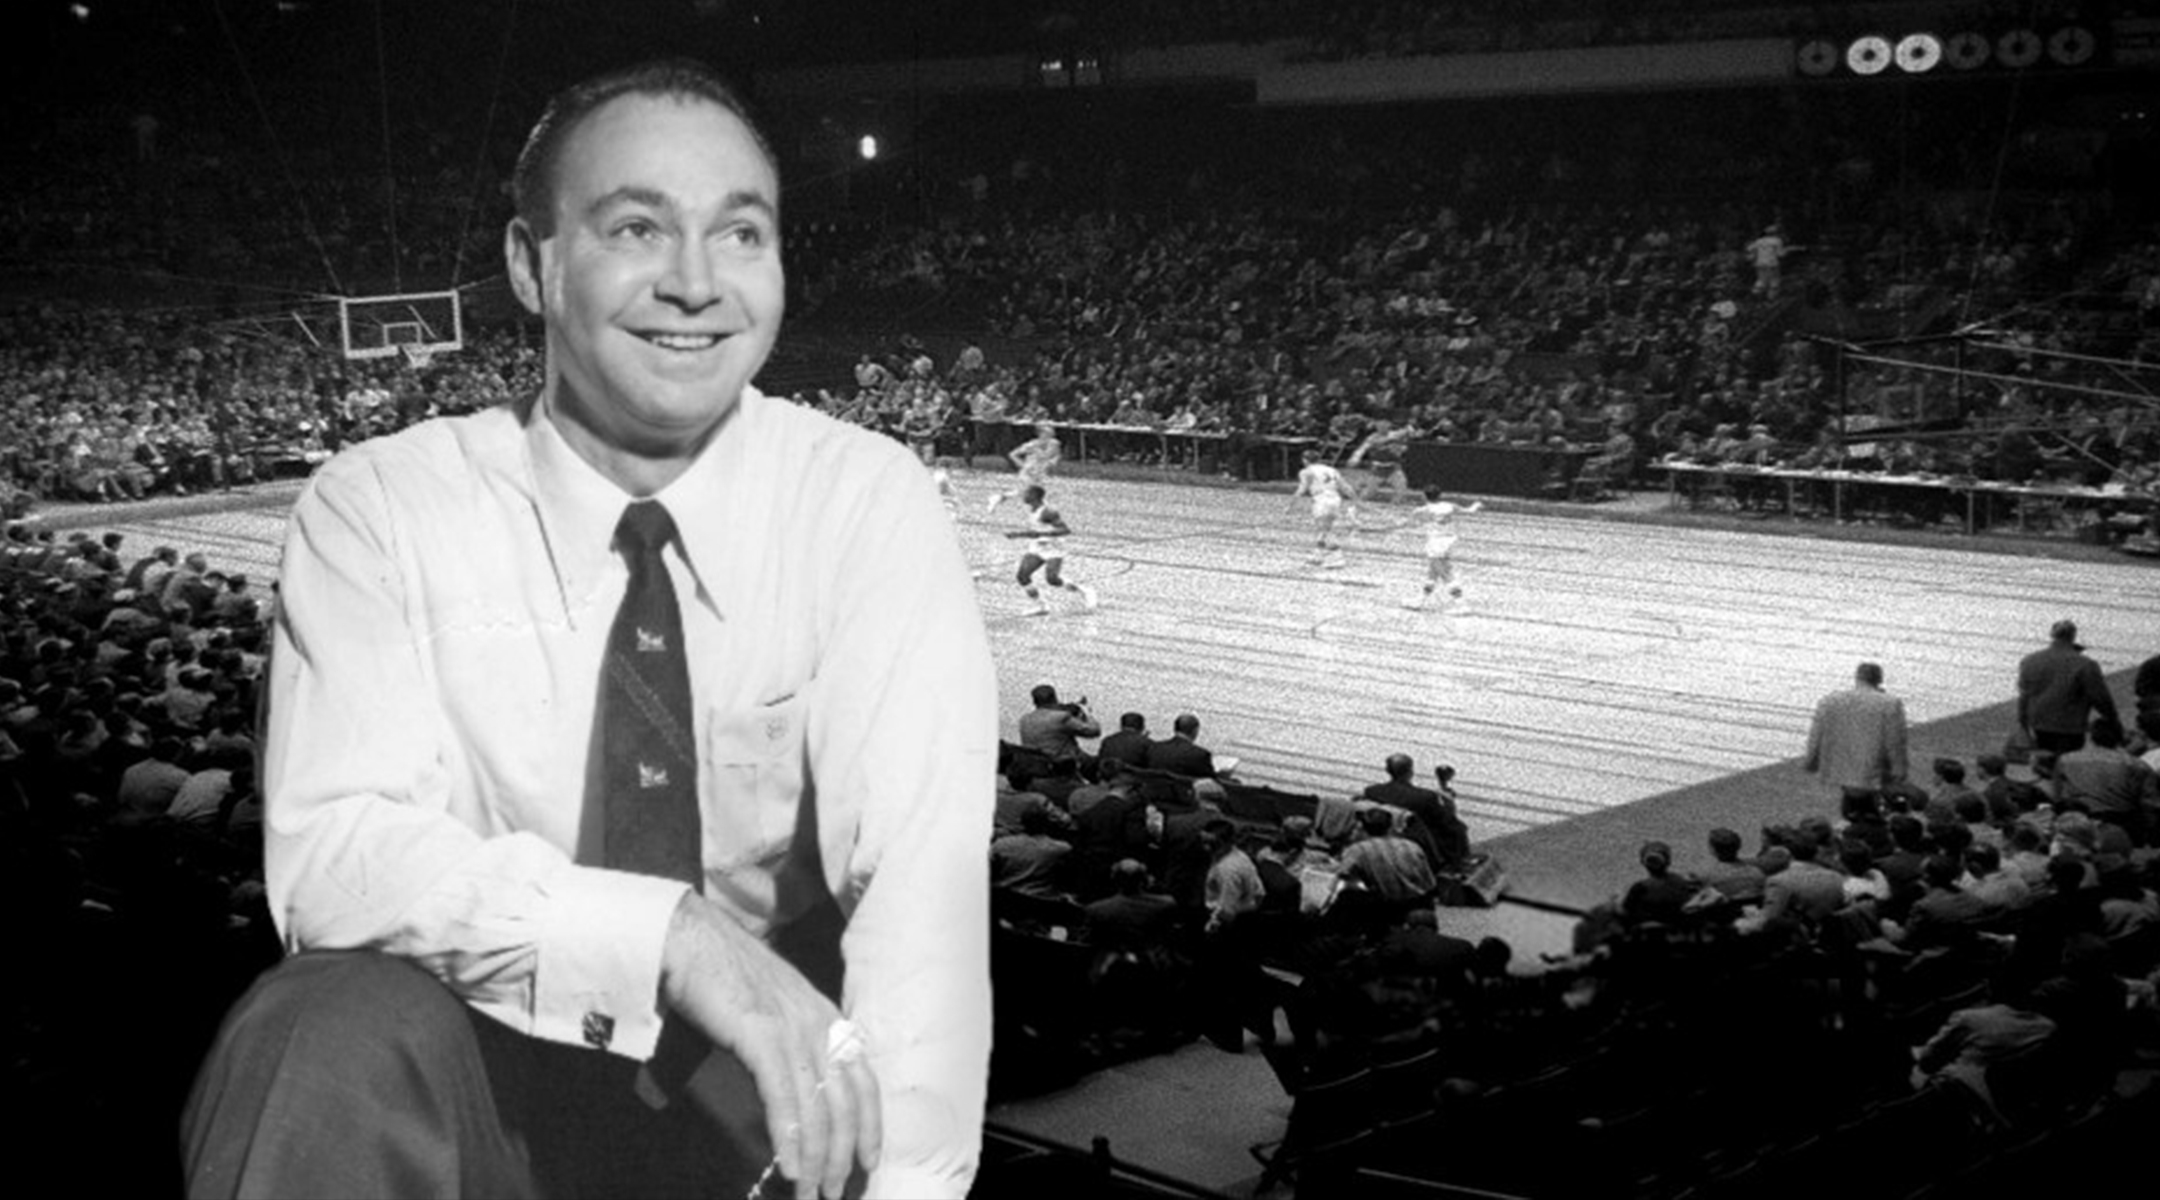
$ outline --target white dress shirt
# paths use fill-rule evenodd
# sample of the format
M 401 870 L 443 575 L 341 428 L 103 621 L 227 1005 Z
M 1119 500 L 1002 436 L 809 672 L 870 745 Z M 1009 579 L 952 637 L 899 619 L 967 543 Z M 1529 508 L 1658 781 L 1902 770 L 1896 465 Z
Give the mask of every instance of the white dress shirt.
M 682 884 L 575 863 L 602 656 L 628 573 L 610 538 L 629 496 L 577 457 L 537 404 L 430 422 L 348 450 L 320 469 L 294 507 L 284 552 L 265 765 L 267 875 L 272 909 L 291 949 L 372 947 L 419 962 L 489 1017 L 536 1036 L 646 1059 L 658 1038 L 661 948 Z M 690 470 L 659 494 L 682 534 L 666 558 L 681 604 L 695 707 L 705 891 L 761 936 L 807 909 L 804 883 L 826 887 L 846 914 L 844 1013 L 863 1028 L 883 1098 L 885 1149 L 872 1194 L 962 1196 L 976 1167 L 989 1039 L 987 870 L 997 729 L 995 679 L 969 573 L 927 474 L 900 444 L 746 389 L 739 407 Z

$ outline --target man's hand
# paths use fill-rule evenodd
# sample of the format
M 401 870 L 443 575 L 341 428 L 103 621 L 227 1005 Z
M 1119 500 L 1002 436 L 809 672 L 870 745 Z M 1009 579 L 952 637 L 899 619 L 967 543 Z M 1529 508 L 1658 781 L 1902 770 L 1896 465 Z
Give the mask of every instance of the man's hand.
M 882 1134 L 879 1089 L 859 1042 L 834 1005 L 789 964 L 717 906 L 692 892 L 677 906 L 663 950 L 661 993 L 667 1008 L 742 1060 L 756 1082 L 779 1170 L 795 1181 L 798 1200 L 840 1196 L 855 1162 L 874 1169 L 880 1153 Z

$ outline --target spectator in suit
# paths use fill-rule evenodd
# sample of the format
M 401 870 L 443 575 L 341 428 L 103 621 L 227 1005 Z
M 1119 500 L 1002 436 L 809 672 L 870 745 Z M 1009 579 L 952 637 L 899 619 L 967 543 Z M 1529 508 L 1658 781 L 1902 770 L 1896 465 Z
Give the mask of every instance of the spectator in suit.
M 1804 770 L 1822 775 L 1826 783 L 1841 789 L 1878 790 L 1888 784 L 1903 781 L 1907 774 L 1907 721 L 1903 701 L 1884 692 L 1882 666 L 1864 661 L 1856 667 L 1854 687 L 1824 696 L 1815 708 L 1803 761 Z
M 1623 897 L 1621 905 L 1622 914 L 1631 920 L 1676 923 L 1683 919 L 1687 904 L 1700 888 L 1694 881 L 1671 872 L 1672 852 L 1670 846 L 1661 841 L 1648 841 L 1639 850 L 1639 860 L 1645 872 L 1644 877 L 1630 885 Z
M 1146 866 L 1137 859 L 1124 858 L 1111 865 L 1109 874 L 1114 893 L 1086 905 L 1088 937 L 1092 943 L 1111 949 L 1148 949 L 1161 945 L 1177 923 L 1177 905 L 1171 897 L 1149 890 L 1152 880 Z
M 1991 819 L 2003 823 L 2013 821 L 2022 813 L 2031 811 L 2039 803 L 2039 792 L 2028 782 L 2008 778 L 2008 762 L 2001 754 L 1981 754 L 1975 761 L 1978 789 L 1986 805 Z
M 2064 754 L 2084 747 L 2088 718 L 2095 713 L 2119 723 L 2119 713 L 2098 664 L 2082 651 L 2075 622 L 2064 618 L 2051 627 L 2049 645 L 2022 658 L 2017 675 L 2017 721 L 2036 749 Z
M 1146 766 L 1152 739 L 1147 735 L 1144 715 L 1138 712 L 1127 712 L 1121 715 L 1119 729 L 1103 738 L 1098 749 L 1098 761 L 1105 763 L 1113 760 L 1132 766 Z
M 1054 835 L 1050 809 L 1046 806 L 1022 812 L 1020 832 L 1001 836 L 993 840 L 990 847 L 991 885 L 995 889 L 1044 900 L 1070 900 L 1065 885 L 1065 863 L 1073 848 L 1071 843 Z
M 1731 829 L 1719 827 L 1710 831 L 1706 842 L 1713 858 L 1711 864 L 1697 874 L 1703 885 L 1719 892 L 1732 904 L 1758 904 L 1764 896 L 1765 878 L 1762 869 L 1753 863 L 1742 860 L 1740 855 L 1743 845 L 1741 835 Z
M 1965 889 L 1985 904 L 1992 918 L 2026 907 L 2032 901 L 2031 887 L 2022 875 L 2005 867 L 2000 852 L 1992 845 L 1976 844 L 1965 850 L 1964 859 L 1967 876 Z
M 1211 752 L 1196 743 L 1201 724 L 1195 715 L 1185 712 L 1174 719 L 1172 737 L 1153 743 L 1149 746 L 1145 765 L 1151 769 L 1166 771 L 1196 779 L 1215 779 L 1218 773 L 1214 758 Z
M 1764 855 L 1766 878 L 1764 904 L 1754 920 L 1745 922 L 1742 928 L 1761 929 L 1789 922 L 1810 925 L 1822 921 L 1845 904 L 1844 876 L 1817 861 L 1821 847 L 1812 837 L 1800 836 Z M 1778 870 L 1769 869 L 1774 857 L 1789 860 Z
M 1137 780 L 1126 772 L 1126 763 L 1112 758 L 1098 759 L 1099 782 L 1081 783 L 1066 796 L 1065 809 L 1076 819 L 1098 803 L 1118 795 L 1130 795 L 1137 786 Z
M 1438 791 L 1413 784 L 1415 763 L 1407 753 L 1393 753 L 1384 761 L 1388 781 L 1368 786 L 1362 793 L 1365 799 L 1403 809 L 1417 817 L 1430 841 L 1428 848 L 1435 871 L 1454 872 L 1461 868 L 1469 852 L 1467 828 L 1456 813 L 1453 803 Z
M 125 587 L 140 593 L 155 594 L 161 591 L 164 581 L 179 564 L 178 549 L 168 545 L 161 545 L 131 566 L 125 578 Z
M 182 606 L 186 607 L 191 615 L 198 616 L 205 612 L 219 589 L 210 582 L 206 556 L 198 551 L 186 555 L 180 566 L 165 579 L 159 594 L 160 604 L 168 610 Z
M 2105 717 L 2092 722 L 2089 746 L 2062 754 L 2055 767 L 2062 786 L 2061 805 L 2090 813 L 2096 819 L 2120 825 L 2136 839 L 2145 839 L 2156 814 L 2160 814 L 2160 773 L 2123 749 L 2124 733 L 2118 722 Z
M 1958 859 L 1945 855 L 1931 856 L 1922 867 L 1927 890 L 1912 906 L 1908 919 L 1901 924 L 1885 920 L 1882 931 L 1892 943 L 1914 952 L 1935 947 L 1953 947 L 1971 944 L 1992 915 L 1983 900 L 1958 886 L 1964 867 Z

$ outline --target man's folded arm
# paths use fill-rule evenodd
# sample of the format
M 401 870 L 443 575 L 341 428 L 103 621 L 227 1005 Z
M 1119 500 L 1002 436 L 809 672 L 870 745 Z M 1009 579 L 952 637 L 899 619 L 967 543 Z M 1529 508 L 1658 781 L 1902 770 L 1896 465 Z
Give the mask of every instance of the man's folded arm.
M 881 472 L 849 537 L 821 682 L 810 750 L 818 788 L 837 788 L 859 805 L 860 820 L 852 845 L 827 845 L 827 866 L 852 913 L 842 944 L 847 970 L 843 1009 L 865 1030 L 884 1106 L 885 1154 L 871 1178 L 870 1196 L 963 1197 L 977 1167 L 990 1035 L 987 847 L 990 839 L 997 723 L 995 678 L 970 578 L 948 520 L 917 465 L 896 455 Z

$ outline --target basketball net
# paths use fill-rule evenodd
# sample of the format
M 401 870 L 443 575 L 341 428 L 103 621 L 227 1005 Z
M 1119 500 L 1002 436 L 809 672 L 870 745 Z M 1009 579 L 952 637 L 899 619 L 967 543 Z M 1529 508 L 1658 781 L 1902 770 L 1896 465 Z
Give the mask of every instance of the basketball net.
M 410 369 L 415 372 L 422 371 L 431 365 L 435 350 L 434 346 L 422 343 L 400 343 L 398 348 Z

